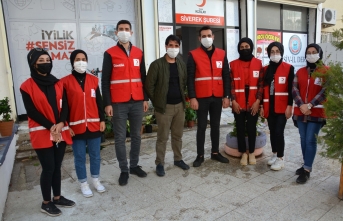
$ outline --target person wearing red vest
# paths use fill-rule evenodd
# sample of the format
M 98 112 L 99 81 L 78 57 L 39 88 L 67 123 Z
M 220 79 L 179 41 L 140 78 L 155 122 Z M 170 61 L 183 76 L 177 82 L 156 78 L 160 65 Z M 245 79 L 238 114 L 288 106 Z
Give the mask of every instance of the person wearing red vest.
M 313 72 L 318 71 L 325 73 L 327 71 L 327 67 L 322 67 L 318 68 L 317 65 L 322 62 L 323 52 L 320 46 L 316 44 L 309 44 L 306 49 L 306 55 L 307 66 L 298 70 L 294 78 L 292 91 L 295 104 L 293 120 L 299 131 L 301 143 L 301 146 L 304 163 L 302 167 L 296 170 L 296 175 L 299 175 L 296 182 L 303 185 L 309 179 L 317 149 L 317 137 L 321 127 L 325 125 L 326 121 L 323 104 L 325 100 L 325 89 L 321 78 L 315 78 L 311 76 Z
M 143 52 L 138 48 L 131 44 L 130 39 L 132 34 L 131 23 L 126 20 L 120 20 L 117 24 L 115 33 L 118 38 L 118 42 L 116 46 L 109 48 L 104 54 L 102 73 L 102 88 L 103 100 L 107 117 L 112 115 L 116 154 L 121 172 L 119 179 L 119 185 L 123 186 L 127 184 L 129 176 L 129 172 L 140 177 L 146 177 L 147 175 L 138 164 L 140 151 L 141 139 L 140 133 L 142 124 L 143 112 L 146 112 L 148 108 L 148 98 L 143 88 L 145 82 L 146 74 Z M 126 148 L 125 144 L 126 138 L 126 130 L 127 120 L 129 121 L 131 142 L 130 159 L 130 170 L 128 167 L 128 162 L 126 156 Z
M 105 192 L 105 187 L 101 184 L 99 179 L 100 169 L 100 163 L 101 159 L 100 154 L 100 146 L 102 133 L 105 128 L 105 119 L 103 109 L 102 99 L 98 83 L 98 79 L 96 76 L 86 73 L 88 57 L 86 53 L 82 50 L 74 50 L 70 56 L 70 61 L 73 68 L 72 74 L 65 77 L 61 80 L 66 91 L 69 109 L 69 120 L 70 130 L 73 141 L 73 145 L 74 161 L 76 173 L 81 186 L 81 192 L 86 197 L 91 197 L 93 194 L 87 182 L 86 161 L 86 147 L 88 150 L 90 161 L 90 169 L 93 185 L 99 193 Z
M 36 153 L 42 167 L 42 171 L 40 179 L 40 183 L 43 200 L 41 207 L 41 212 L 45 213 L 50 216 L 58 216 L 62 212 L 55 206 L 73 207 L 76 203 L 61 196 L 61 167 L 66 147 L 66 144 L 72 144 L 68 125 L 66 121 L 68 113 L 68 105 L 62 83 L 56 77 L 51 74 L 52 66 L 52 61 L 48 52 L 41 48 L 34 48 L 28 53 L 27 58 L 31 74 L 31 78 L 27 79 L 20 87 L 24 105 L 27 113 L 30 136 L 32 146 Z M 54 197 L 51 202 L 51 190 L 52 188 Z
M 258 112 L 261 99 L 262 101 L 263 87 L 263 77 L 260 73 L 262 66 L 261 60 L 255 58 L 252 54 L 254 46 L 252 40 L 249 38 L 242 38 L 238 44 L 238 50 L 240 57 L 230 63 L 231 71 L 231 88 L 232 110 L 233 111 L 237 130 L 238 149 L 242 154 L 241 165 L 248 165 L 248 153 L 249 155 L 249 164 L 256 164 L 255 154 L 254 156 L 256 137 L 256 125 L 258 118 Z M 250 148 L 246 149 L 245 135 L 247 130 L 249 147 Z
M 285 146 L 284 131 L 287 120 L 292 116 L 293 97 L 292 96 L 292 85 L 294 77 L 294 67 L 291 65 L 283 61 L 284 48 L 282 44 L 278 42 L 271 42 L 267 49 L 268 56 L 270 59 L 269 65 L 262 68 L 261 74 L 264 76 L 264 82 L 263 105 L 261 105 L 260 114 L 263 117 L 267 119 L 270 132 L 270 140 L 273 154 L 268 163 L 271 167 L 272 170 L 281 170 L 284 166 L 284 150 Z
M 199 167 L 204 161 L 204 151 L 205 135 L 207 124 L 207 116 L 210 115 L 211 137 L 212 146 L 211 153 L 211 159 L 224 163 L 229 163 L 228 159 L 220 154 L 219 152 L 220 120 L 222 107 L 226 108 L 229 106 L 230 86 L 230 70 L 229 68 L 226 54 L 224 50 L 217 48 L 213 45 L 214 35 L 210 27 L 208 26 L 204 26 L 199 31 L 199 41 L 201 42 L 201 46 L 194 50 L 190 51 L 187 63 L 187 81 L 188 95 L 190 99 L 190 107 L 197 111 L 198 125 L 196 138 L 197 146 L 197 157 L 193 164 L 194 167 Z

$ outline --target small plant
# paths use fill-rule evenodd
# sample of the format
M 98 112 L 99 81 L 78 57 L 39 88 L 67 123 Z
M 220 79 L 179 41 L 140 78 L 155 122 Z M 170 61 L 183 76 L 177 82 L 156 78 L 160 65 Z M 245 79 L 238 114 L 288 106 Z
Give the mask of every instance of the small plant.
M 0 100 L 0 115 L 2 115 L 2 121 L 10 121 L 11 119 L 11 115 L 10 115 L 12 111 L 11 112 L 11 108 L 10 106 L 8 97 L 3 98 L 5 99 Z
M 154 116 L 150 114 L 151 115 L 147 115 L 144 117 L 145 123 L 145 125 L 151 125 L 154 120 Z
M 105 114 L 105 134 L 112 133 L 113 133 L 113 124 L 111 119 L 113 119 L 109 116 L 106 116 Z
M 130 123 L 128 119 L 126 122 L 127 129 L 126 127 L 126 129 L 129 134 L 130 132 Z
M 259 116 L 258 120 L 256 124 L 256 127 L 262 129 L 265 127 L 264 121 L 265 123 L 265 118 L 263 118 Z M 233 129 L 229 134 L 234 137 L 237 137 L 237 133 L 236 122 L 235 119 L 233 123 L 229 123 L 233 125 Z M 246 125 L 245 130 L 245 136 L 248 136 L 247 127 Z M 258 129 L 256 132 L 256 136 L 259 136 L 260 135 Z M 244 122 L 247 123 L 247 122 L 248 121 Z
M 195 121 L 197 119 L 197 115 L 196 111 L 191 108 L 190 105 L 190 103 L 187 99 L 186 103 L 185 118 L 185 119 L 187 122 L 190 121 Z

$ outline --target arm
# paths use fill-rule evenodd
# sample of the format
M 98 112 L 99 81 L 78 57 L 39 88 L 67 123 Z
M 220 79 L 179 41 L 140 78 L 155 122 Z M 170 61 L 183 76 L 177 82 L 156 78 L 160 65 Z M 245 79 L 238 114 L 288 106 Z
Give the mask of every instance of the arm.
M 65 88 L 63 91 L 62 104 L 62 106 L 60 116 L 59 122 L 56 123 L 58 123 L 62 122 L 62 123 L 66 122 L 69 114 L 69 109 Z
M 101 81 L 103 98 L 104 106 L 108 106 L 111 105 L 111 100 L 110 85 L 112 70 L 112 59 L 110 55 L 106 52 L 104 52 L 103 64 L 102 69 L 102 77 Z
M 288 77 L 288 104 L 289 106 L 293 106 L 293 99 L 292 92 L 294 77 L 294 68 L 295 67 L 291 66 L 290 71 Z
M 311 100 L 310 104 L 312 104 L 312 106 L 316 106 L 320 104 L 326 99 L 325 92 L 325 88 L 322 88 L 320 92 Z
M 193 54 L 189 54 L 187 64 L 187 83 L 188 97 L 190 98 L 194 98 L 196 97 L 195 88 L 195 72 L 196 68 L 194 59 L 192 55 Z
M 144 88 L 146 77 L 146 70 L 144 56 L 143 54 L 142 59 L 140 66 L 141 79 L 143 86 L 143 87 L 144 101 L 148 101 L 148 99 L 149 101 L 148 96 L 145 91 Z
M 100 121 L 105 121 L 104 111 L 103 106 L 103 102 L 101 96 L 100 90 L 99 87 L 97 87 L 96 92 L 96 101 L 98 110 L 98 114 L 100 119 Z
M 230 69 L 226 54 L 225 55 L 223 63 L 224 61 L 224 63 L 222 71 L 223 84 L 224 88 L 224 97 L 230 97 L 231 82 Z
M 292 92 L 293 98 L 295 102 L 295 104 L 299 107 L 304 104 L 304 103 L 301 98 L 299 90 L 299 87 L 297 75 L 294 75 L 294 77 L 292 87 Z
M 146 75 L 145 86 L 144 84 L 145 91 L 147 95 L 153 103 L 154 101 L 154 95 L 155 87 L 157 80 L 158 66 L 157 68 L 156 62 L 152 62 L 150 66 L 148 72 L 147 77 Z

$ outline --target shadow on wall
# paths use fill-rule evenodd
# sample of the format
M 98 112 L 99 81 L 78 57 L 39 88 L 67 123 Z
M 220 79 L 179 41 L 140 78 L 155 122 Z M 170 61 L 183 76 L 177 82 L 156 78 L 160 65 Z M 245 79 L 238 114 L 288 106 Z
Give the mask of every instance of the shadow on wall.
M 322 44 L 318 44 L 322 47 L 323 51 L 323 60 L 325 64 L 327 64 L 331 62 L 343 62 L 343 51 L 337 50 L 336 49 L 331 43 L 320 43 Z

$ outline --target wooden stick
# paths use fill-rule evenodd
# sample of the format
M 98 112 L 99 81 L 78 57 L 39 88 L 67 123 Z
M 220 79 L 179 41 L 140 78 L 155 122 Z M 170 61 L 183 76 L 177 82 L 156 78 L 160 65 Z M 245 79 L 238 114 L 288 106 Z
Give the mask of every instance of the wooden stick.
M 343 164 L 342 162 L 341 171 L 340 182 L 338 196 L 339 199 L 343 200 Z

